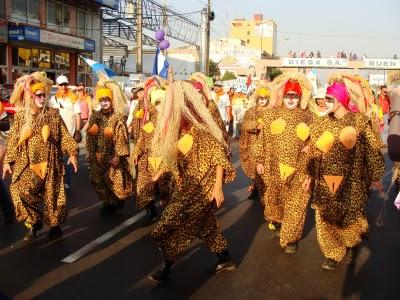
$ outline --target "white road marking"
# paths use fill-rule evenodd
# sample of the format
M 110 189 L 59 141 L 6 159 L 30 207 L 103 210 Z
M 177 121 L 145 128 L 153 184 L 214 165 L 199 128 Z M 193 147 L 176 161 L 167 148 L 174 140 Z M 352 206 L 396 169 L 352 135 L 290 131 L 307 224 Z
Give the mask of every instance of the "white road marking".
M 72 263 L 76 261 L 101 244 L 112 238 L 114 236 L 128 227 L 135 223 L 146 215 L 146 211 L 145 210 L 133 216 L 111 230 L 107 232 L 75 252 L 60 261 L 67 263 Z

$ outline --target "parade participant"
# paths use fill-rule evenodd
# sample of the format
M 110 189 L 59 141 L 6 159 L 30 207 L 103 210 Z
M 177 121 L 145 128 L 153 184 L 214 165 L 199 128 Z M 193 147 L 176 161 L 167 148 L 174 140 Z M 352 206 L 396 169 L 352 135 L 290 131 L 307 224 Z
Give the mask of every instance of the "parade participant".
M 11 223 L 13 220 L 13 209 L 10 197 L 7 191 L 7 189 L 2 178 L 0 178 L 0 208 L 3 214 L 4 223 Z M 6 112 L 4 106 L 0 101 L 0 131 L 8 131 L 10 128 L 10 123 Z M 6 140 L 0 135 L 0 167 L 2 170 L 4 157 L 6 152 Z
M 231 150 L 229 138 L 228 133 L 226 130 L 226 125 L 221 116 L 218 108 L 216 104 L 212 99 L 212 94 L 207 84 L 207 76 L 200 72 L 196 72 L 191 75 L 189 79 L 193 82 L 193 86 L 202 96 L 205 104 L 209 110 L 214 120 L 220 128 L 224 134 L 224 138 L 227 148 L 228 157 L 231 157 Z
M 136 208 L 141 209 L 146 208 L 146 215 L 142 224 L 146 226 L 150 224 L 157 216 L 157 212 L 155 207 L 155 203 L 157 199 L 158 193 L 157 189 L 150 190 L 145 188 L 147 184 L 155 174 L 154 166 L 152 166 L 150 154 L 151 150 L 151 145 L 154 134 L 154 129 L 157 125 L 158 111 L 160 108 L 160 104 L 164 101 L 166 94 L 165 88 L 157 87 L 150 92 L 148 91 L 145 92 L 150 96 L 149 113 L 149 120 L 142 126 L 142 130 L 132 155 L 133 162 L 138 168 L 137 174 L 136 189 L 135 193 L 136 197 Z
M 76 90 L 78 93 L 78 99 L 80 107 L 81 115 L 81 125 L 80 129 L 84 128 L 88 121 L 92 112 L 93 108 L 93 103 L 92 98 L 87 92 L 84 83 L 79 83 L 77 88 Z
M 80 117 L 81 112 L 79 103 L 78 98 L 68 87 L 69 82 L 67 77 L 61 74 L 56 81 L 59 88 L 57 92 L 50 100 L 49 105 L 50 107 L 58 109 L 61 116 L 66 126 L 69 133 L 74 139 L 76 142 L 80 143 L 82 139 L 80 132 L 81 124 L 81 115 Z M 72 182 L 72 170 L 71 166 L 67 164 L 68 157 L 64 155 L 64 159 L 65 171 L 64 177 L 65 187 L 68 194 L 70 190 Z
M 316 104 L 314 108 L 317 115 L 319 116 L 323 116 L 326 114 L 325 99 L 326 89 L 322 87 L 319 87 L 316 94 L 314 97 L 315 101 Z
M 11 195 L 14 205 L 17 220 L 25 223 L 28 230 L 24 238 L 25 241 L 30 241 L 35 238 L 38 231 L 42 229 L 44 221 L 51 226 L 48 235 L 49 240 L 62 236 L 60 225 L 65 221 L 67 214 L 67 208 L 63 177 L 64 169 L 62 158 L 62 152 L 69 154 L 68 164 L 72 164 L 76 173 L 77 165 L 78 146 L 69 134 L 57 110 L 48 107 L 47 95 L 52 85 L 52 81 L 48 79 L 45 72 L 35 72 L 30 75 L 25 75 L 17 80 L 10 101 L 17 106 L 18 111 L 14 118 L 14 123 L 11 129 L 8 139 L 6 156 L 4 160 L 3 175 L 12 173 L 12 182 L 10 188 Z M 44 207 L 45 217 L 41 208 Z
M 227 133 L 229 130 L 229 125 L 231 121 L 230 115 L 229 114 L 229 110 L 231 106 L 230 100 L 229 97 L 224 91 L 222 87 L 222 82 L 218 81 L 214 83 L 214 90 L 212 94 L 212 98 L 216 104 L 220 113 L 220 115 L 225 125 L 225 129 Z
M 311 148 L 309 152 L 312 158 L 308 167 L 311 178 L 306 179 L 303 186 L 307 189 L 313 179 L 313 199 L 312 206 L 315 210 L 317 238 L 322 252 L 326 258 L 322 265 L 322 269 L 333 270 L 345 255 L 347 250 L 357 246 L 368 233 L 368 224 L 366 216 L 366 207 L 370 186 L 382 190 L 383 186 L 380 181 L 384 172 L 384 162 L 380 147 L 380 142 L 372 130 L 371 120 L 364 114 L 358 111 L 365 111 L 365 101 L 357 83 L 350 75 L 335 74 L 330 78 L 326 96 L 327 118 L 316 120 L 311 126 Z
M 311 95 L 312 86 L 304 74 L 287 72 L 277 77 L 273 82 L 274 94 L 271 100 L 272 106 L 279 106 L 274 109 L 274 120 L 262 132 L 263 149 L 258 159 L 257 171 L 268 185 L 264 194 L 265 209 L 264 214 L 266 220 L 270 222 L 269 228 L 275 231 L 276 236 L 280 236 L 280 244 L 284 249 L 285 253 L 296 253 L 299 241 L 302 235 L 308 201 L 310 196 L 308 192 L 303 191 L 299 188 L 306 177 L 306 148 L 309 131 L 309 124 L 312 116 L 307 108 Z
M 118 83 L 110 80 L 105 80 L 98 83 L 95 91 L 96 101 L 100 104 L 101 109 L 92 113 L 88 126 L 86 143 L 87 157 L 89 164 L 89 175 L 90 181 L 99 198 L 104 203 L 99 214 L 104 215 L 113 213 L 117 209 L 122 209 L 124 202 L 132 193 L 132 180 L 129 169 L 128 157 L 129 155 L 128 132 L 125 124 L 124 111 L 127 101 L 126 97 Z
M 235 171 L 226 156 L 223 135 L 204 103 L 202 97 L 196 92 L 191 83 L 176 80 L 168 90 L 166 101 L 163 105 L 152 144 L 152 156 L 161 166 L 151 182 L 154 184 L 167 169 L 174 174 L 175 187 L 159 221 L 151 234 L 156 243 L 163 253 L 164 257 L 162 264 L 149 278 L 155 281 L 162 281 L 167 277 L 172 266 L 185 249 L 189 246 L 196 237 L 200 238 L 206 244 L 210 251 L 218 256 L 219 260 L 212 273 L 235 269 L 235 265 L 230 256 L 227 241 L 218 230 L 217 220 L 214 214 L 214 207 L 220 207 L 224 200 L 222 184 L 233 180 L 235 176 Z
M 245 93 L 246 92 L 240 91 L 232 98 L 231 104 L 232 102 L 232 109 L 233 127 L 233 131 L 232 138 L 238 138 L 240 134 L 239 133 L 239 128 L 241 123 L 242 123 L 244 115 L 246 108 L 245 108 L 247 100 L 247 97 Z
M 384 85 L 380 87 L 380 93 L 378 98 L 379 106 L 380 106 L 382 110 L 384 115 L 383 117 L 384 127 L 381 136 L 382 136 L 382 140 L 385 145 L 387 144 L 388 132 L 388 122 L 391 105 L 388 89 L 386 85 Z
M 253 180 L 253 182 L 248 189 L 251 193 L 249 198 L 263 197 L 263 181 L 260 175 L 256 171 L 257 163 L 256 158 L 260 150 L 260 145 L 258 136 L 264 125 L 268 126 L 273 116 L 272 108 L 268 106 L 271 92 L 268 88 L 263 86 L 256 89 L 254 96 L 254 101 L 251 101 L 249 107 L 244 115 L 242 127 L 242 133 L 240 137 L 240 160 L 242 169 L 247 176 Z

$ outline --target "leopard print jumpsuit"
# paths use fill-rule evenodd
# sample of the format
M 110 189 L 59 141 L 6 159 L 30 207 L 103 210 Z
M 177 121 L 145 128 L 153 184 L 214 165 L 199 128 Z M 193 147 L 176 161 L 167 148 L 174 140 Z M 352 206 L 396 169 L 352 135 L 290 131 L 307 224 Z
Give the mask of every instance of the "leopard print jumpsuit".
M 373 124 L 364 114 L 348 112 L 341 120 L 331 116 L 315 120 L 311 127 L 311 149 L 310 154 L 312 158 L 309 165 L 310 174 L 315 178 L 313 193 L 312 207 L 316 209 L 316 227 L 318 241 L 322 252 L 326 258 L 332 259 L 338 262 L 342 260 L 346 253 L 346 248 L 354 247 L 361 242 L 362 238 L 368 231 L 368 225 L 366 217 L 366 205 L 368 200 L 370 183 L 381 180 L 384 173 L 384 162 L 381 147 L 380 137 L 374 133 Z M 343 146 L 339 139 L 340 131 L 347 126 L 355 127 L 358 135 L 355 147 L 349 150 Z M 315 147 L 315 143 L 324 131 L 330 131 L 334 137 L 334 144 L 328 153 L 324 154 Z M 325 180 L 324 175 L 344 176 L 336 192 L 332 194 Z
M 14 166 L 10 191 L 14 205 L 17 220 L 33 226 L 44 218 L 44 222 L 51 226 L 59 225 L 64 222 L 67 216 L 67 209 L 66 196 L 64 188 L 64 175 L 63 153 L 67 153 L 70 156 L 78 156 L 78 146 L 69 133 L 56 109 L 46 107 L 38 114 L 33 115 L 32 134 L 30 138 L 18 146 L 21 130 L 25 122 L 24 112 L 18 112 L 14 118 L 14 123 L 10 132 L 8 139 L 6 156 L 4 162 Z M 48 125 L 50 129 L 50 134 L 46 143 L 42 136 L 42 127 Z M 31 168 L 40 164 L 44 165 L 47 163 L 44 174 L 39 174 Z M 44 212 L 40 209 L 44 206 Z
M 207 133 L 197 128 L 192 128 L 191 133 L 193 140 L 193 144 L 189 152 L 185 155 L 179 152 L 177 161 L 178 171 L 174 176 L 175 186 L 172 195 L 167 204 L 160 219 L 151 234 L 156 243 L 169 261 L 174 262 L 184 250 L 188 248 L 192 241 L 197 237 L 201 239 L 213 253 L 220 253 L 227 249 L 228 243 L 218 229 L 218 225 L 216 217 L 214 214 L 214 204 L 208 200 L 212 193 L 216 177 L 216 167 L 221 166 L 224 170 L 223 183 L 232 181 L 236 175 L 234 168 L 228 160 L 223 146 Z

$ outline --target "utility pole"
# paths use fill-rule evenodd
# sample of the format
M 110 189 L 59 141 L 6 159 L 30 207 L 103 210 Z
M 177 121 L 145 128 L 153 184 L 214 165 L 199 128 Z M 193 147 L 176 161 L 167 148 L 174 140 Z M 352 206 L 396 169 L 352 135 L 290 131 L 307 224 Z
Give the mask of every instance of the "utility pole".
M 202 10 L 202 14 L 201 29 L 202 33 L 201 46 L 201 71 L 207 76 L 209 76 L 209 60 L 210 38 L 210 21 L 213 20 L 213 14 L 211 11 L 211 0 L 208 0 L 208 4 L 207 7 Z
M 143 15 L 142 11 L 143 11 L 142 7 L 143 3 L 141 2 L 144 0 L 137 0 L 137 10 L 136 8 L 137 14 L 137 48 L 136 69 L 136 73 L 140 74 L 143 73 L 142 56 L 142 48 L 143 46 L 142 35 L 143 27 L 142 29 L 143 21 Z

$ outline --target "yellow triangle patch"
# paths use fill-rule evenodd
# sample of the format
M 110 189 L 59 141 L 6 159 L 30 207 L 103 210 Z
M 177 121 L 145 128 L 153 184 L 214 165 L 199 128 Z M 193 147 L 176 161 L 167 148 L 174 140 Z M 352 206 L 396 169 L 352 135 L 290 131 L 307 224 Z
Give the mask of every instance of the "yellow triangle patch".
M 347 126 L 341 130 L 340 135 L 339 137 L 340 141 L 346 149 L 350 150 L 355 147 L 355 146 L 357 142 L 357 136 L 358 136 L 357 132 L 355 128 L 351 126 Z
M 161 158 L 162 157 L 148 157 L 148 160 L 150 164 L 155 171 L 159 169 L 160 166 L 162 161 Z
M 146 133 L 151 134 L 153 132 L 154 128 L 154 125 L 151 121 L 147 123 L 143 126 L 143 129 Z
M 334 195 L 338 189 L 343 179 L 343 177 L 344 176 L 323 175 L 324 179 L 332 195 Z
M 178 149 L 185 155 L 190 151 L 193 145 L 193 138 L 190 134 L 186 134 L 178 141 L 177 145 Z
M 271 134 L 275 135 L 280 134 L 284 132 L 286 126 L 286 122 L 283 118 L 279 118 L 271 123 L 270 126 Z
M 301 141 L 306 141 L 309 137 L 310 133 L 310 129 L 306 123 L 301 123 L 297 125 L 296 129 L 296 133 L 299 139 L 303 140 Z
M 325 154 L 329 152 L 332 147 L 334 143 L 334 138 L 333 134 L 329 131 L 324 131 L 315 144 L 315 146 Z
M 43 126 L 41 131 L 42 137 L 44 142 L 46 143 L 50 135 L 50 129 L 49 124 L 48 126 L 47 124 Z
M 279 162 L 279 167 L 281 180 L 285 180 L 294 173 L 296 169 L 287 165 L 280 163 Z
M 142 109 L 141 109 L 135 112 L 135 118 L 139 118 L 137 119 L 143 118 L 144 114 L 144 110 Z
M 42 180 L 45 178 L 46 174 L 47 166 L 47 162 L 43 162 L 34 165 L 30 165 L 30 169 L 34 171 Z

